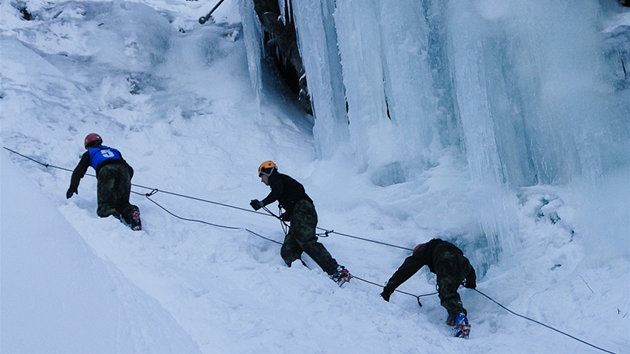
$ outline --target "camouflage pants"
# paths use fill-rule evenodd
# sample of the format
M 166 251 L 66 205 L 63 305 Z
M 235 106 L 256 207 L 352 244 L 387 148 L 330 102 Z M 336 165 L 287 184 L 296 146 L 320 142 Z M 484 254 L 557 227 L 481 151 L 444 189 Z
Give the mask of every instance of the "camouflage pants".
M 129 204 L 129 199 L 131 186 L 129 168 L 123 164 L 108 164 L 99 169 L 97 180 L 97 198 L 98 200 L 97 215 L 101 217 L 106 217 L 112 215 L 118 215 L 122 216 L 126 219 L 130 218 L 129 216 L 131 209 L 136 206 Z
M 466 310 L 462 305 L 461 299 L 457 291 L 459 286 L 469 273 L 471 269 L 471 265 L 467 259 L 459 255 L 449 251 L 445 251 L 439 255 L 435 261 L 435 266 L 437 278 L 438 291 L 438 295 L 441 301 L 441 305 L 448 311 L 449 316 L 456 316 L 460 313 L 468 314 Z
M 290 227 L 281 248 L 281 256 L 287 265 L 290 266 L 292 262 L 300 258 L 303 251 L 312 258 L 324 271 L 330 275 L 334 274 L 339 265 L 322 244 L 318 242 L 315 230 L 318 221 L 316 212 L 313 204 L 305 199 L 297 202 L 293 210 Z

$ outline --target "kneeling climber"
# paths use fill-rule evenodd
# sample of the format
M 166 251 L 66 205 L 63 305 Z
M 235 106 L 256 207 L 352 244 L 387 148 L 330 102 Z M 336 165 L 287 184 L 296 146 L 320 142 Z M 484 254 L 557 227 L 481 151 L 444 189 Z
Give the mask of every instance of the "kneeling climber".
M 81 180 L 90 166 L 96 171 L 97 183 L 97 198 L 98 202 L 97 215 L 101 217 L 106 217 L 112 215 L 128 226 L 133 230 L 137 231 L 142 229 L 140 214 L 138 207 L 129 203 L 131 188 L 131 179 L 134 173 L 133 169 L 123 158 L 121 153 L 116 149 L 102 145 L 103 139 L 96 133 L 89 133 L 84 140 L 84 146 L 87 151 L 83 155 L 72 173 L 70 185 L 66 193 L 68 200 L 74 194 L 78 194 L 78 187 Z
M 440 239 L 433 239 L 428 242 L 415 247 L 412 255 L 408 257 L 388 281 L 381 294 L 385 301 L 389 301 L 391 295 L 397 287 L 407 280 L 424 266 L 427 265 L 431 271 L 437 275 L 438 294 L 442 306 L 448 311 L 447 325 L 452 326 L 456 337 L 468 338 L 470 331 L 470 325 L 467 318 L 467 312 L 463 305 L 457 290 L 460 284 L 465 280 L 464 287 L 472 289 L 476 289 L 476 273 L 469 261 L 458 247 L 451 243 Z

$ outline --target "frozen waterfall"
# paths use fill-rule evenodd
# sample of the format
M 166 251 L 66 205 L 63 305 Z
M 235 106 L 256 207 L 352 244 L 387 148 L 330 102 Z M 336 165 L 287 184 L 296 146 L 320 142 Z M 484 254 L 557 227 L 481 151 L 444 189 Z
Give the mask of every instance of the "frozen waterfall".
M 603 174 L 628 164 L 630 93 L 628 86 L 618 87 L 609 73 L 617 72 L 619 63 L 606 56 L 600 15 L 603 10 L 597 0 L 512 2 L 496 0 L 457 1 L 429 0 L 302 0 L 285 7 L 286 0 L 280 0 L 281 8 L 292 8 L 315 117 L 314 135 L 319 156 L 326 160 L 347 145 L 354 152 L 357 173 L 388 174 L 391 178 L 383 186 L 404 182 L 435 166 L 443 155 L 450 154 L 465 161 L 468 178 L 477 189 L 469 194 L 472 205 L 483 205 L 477 213 L 478 226 L 494 255 L 514 246 L 518 236 L 515 212 L 517 188 L 544 184 L 564 184 L 581 177 L 596 185 Z

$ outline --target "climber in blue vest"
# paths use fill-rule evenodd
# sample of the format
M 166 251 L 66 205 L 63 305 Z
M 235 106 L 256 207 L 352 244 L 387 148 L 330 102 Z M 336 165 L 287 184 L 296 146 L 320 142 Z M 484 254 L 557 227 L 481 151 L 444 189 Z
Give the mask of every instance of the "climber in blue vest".
M 134 173 L 133 169 L 123 158 L 121 153 L 116 149 L 102 145 L 103 139 L 96 133 L 89 133 L 84 140 L 84 146 L 87 151 L 82 155 L 81 159 L 72 174 L 70 185 L 66 193 L 68 200 L 74 194 L 78 194 L 78 187 L 81 180 L 90 166 L 96 171 L 97 183 L 97 198 L 98 202 L 97 215 L 101 217 L 107 217 L 112 215 L 131 228 L 137 231 L 142 229 L 139 208 L 129 203 L 131 188 L 131 179 Z

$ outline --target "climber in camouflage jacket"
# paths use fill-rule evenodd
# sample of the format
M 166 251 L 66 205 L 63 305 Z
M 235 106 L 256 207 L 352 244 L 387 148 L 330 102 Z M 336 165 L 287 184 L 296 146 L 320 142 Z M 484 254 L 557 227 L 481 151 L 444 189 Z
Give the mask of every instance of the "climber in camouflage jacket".
M 464 287 L 474 289 L 476 285 L 476 273 L 469 261 L 458 247 L 451 243 L 440 239 L 434 239 L 426 243 L 416 246 L 412 255 L 407 258 L 389 280 L 383 290 L 381 295 L 387 302 L 396 288 L 407 280 L 424 266 L 428 266 L 431 272 L 437 275 L 438 294 L 442 305 L 448 311 L 449 319 L 453 318 L 460 313 L 468 314 L 463 306 L 457 290 L 462 281 L 466 279 Z
M 286 235 L 280 251 L 282 258 L 289 267 L 296 260 L 300 260 L 303 252 L 308 255 L 340 286 L 349 281 L 351 277 L 348 271 L 335 260 L 324 246 L 317 241 L 316 230 L 318 219 L 312 199 L 307 195 L 303 186 L 290 176 L 279 173 L 274 162 L 269 160 L 262 163 L 258 171 L 262 182 L 271 188 L 271 192 L 261 201 L 255 199 L 249 203 L 255 211 L 278 200 L 279 207 L 285 210 L 279 218 L 290 223 L 289 231 Z

